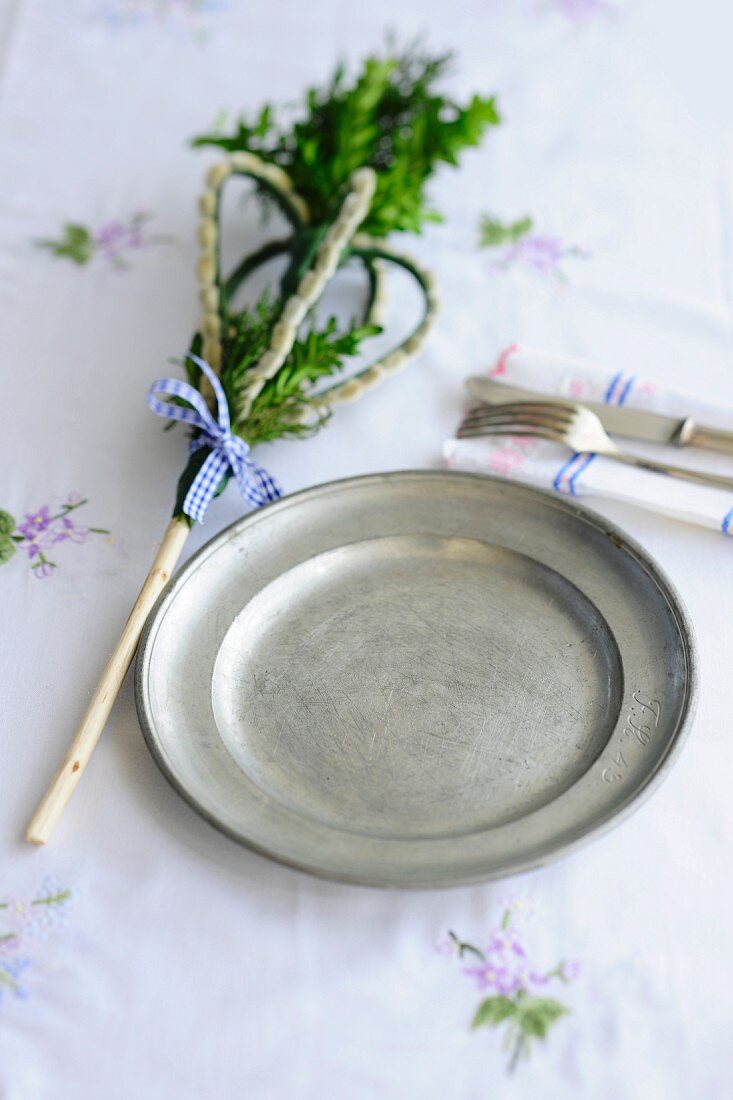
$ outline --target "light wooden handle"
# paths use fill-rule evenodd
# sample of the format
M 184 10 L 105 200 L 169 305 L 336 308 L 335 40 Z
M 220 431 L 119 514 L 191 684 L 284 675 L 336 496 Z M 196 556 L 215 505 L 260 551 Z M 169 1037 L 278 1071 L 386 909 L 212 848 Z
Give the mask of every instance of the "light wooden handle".
M 147 616 L 172 572 L 180 555 L 189 532 L 188 521 L 182 517 L 175 517 L 169 524 L 152 566 L 125 625 L 119 640 L 104 669 L 76 734 L 59 769 L 38 806 L 26 830 L 25 837 L 31 844 L 42 845 L 48 840 L 76 786 L 97 743 L 136 650 Z

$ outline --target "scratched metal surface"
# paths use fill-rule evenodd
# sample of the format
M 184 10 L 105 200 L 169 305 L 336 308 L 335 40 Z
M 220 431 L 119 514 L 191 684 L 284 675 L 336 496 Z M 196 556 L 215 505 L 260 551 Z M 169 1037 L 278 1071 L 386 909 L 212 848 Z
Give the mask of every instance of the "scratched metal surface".
M 209 543 L 168 586 L 149 622 L 137 662 L 136 693 L 141 724 L 151 750 L 167 777 L 199 812 L 233 838 L 286 863 L 323 875 L 373 885 L 445 886 L 497 877 L 540 864 L 600 832 L 649 793 L 673 759 L 691 718 L 694 693 L 694 646 L 687 618 L 668 582 L 636 546 L 602 519 L 562 498 L 488 477 L 424 471 L 377 475 L 315 487 L 238 522 Z

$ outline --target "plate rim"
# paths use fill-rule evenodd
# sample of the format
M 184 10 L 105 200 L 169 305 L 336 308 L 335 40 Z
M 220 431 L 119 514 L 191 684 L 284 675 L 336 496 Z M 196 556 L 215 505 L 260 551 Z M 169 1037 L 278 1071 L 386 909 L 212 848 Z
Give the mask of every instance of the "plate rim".
M 380 889 L 413 890 L 451 889 L 498 880 L 544 867 L 577 851 L 614 829 L 640 808 L 666 778 L 683 749 L 694 722 L 699 697 L 699 663 L 696 633 L 685 604 L 674 582 L 652 556 L 635 539 L 615 523 L 577 500 L 521 482 L 490 474 L 430 468 L 406 468 L 333 479 L 300 489 L 234 520 L 211 537 L 177 569 L 166 584 L 147 617 L 137 651 L 134 674 L 134 695 L 139 725 L 151 756 L 169 784 L 200 817 L 231 841 L 278 864 L 323 880 Z M 145 682 L 155 630 L 166 605 L 201 562 L 242 529 L 263 521 L 272 510 L 282 511 L 308 497 L 367 483 L 386 483 L 403 478 L 463 480 L 479 483 L 491 482 L 500 487 L 543 500 L 550 505 L 581 519 L 608 537 L 618 549 L 634 558 L 660 591 L 675 618 L 684 647 L 686 663 L 684 711 L 666 751 L 641 784 L 628 798 L 581 835 L 540 854 L 512 861 L 510 865 L 448 882 L 402 883 L 330 871 L 309 862 L 290 859 L 226 826 L 184 786 L 166 760 L 148 715 Z

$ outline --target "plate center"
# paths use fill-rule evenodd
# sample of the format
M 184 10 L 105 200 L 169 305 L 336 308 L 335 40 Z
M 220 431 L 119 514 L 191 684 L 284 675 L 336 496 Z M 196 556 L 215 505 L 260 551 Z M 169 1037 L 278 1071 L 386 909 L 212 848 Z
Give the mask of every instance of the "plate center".
M 278 577 L 247 603 L 228 630 L 217 656 L 212 683 L 212 706 L 220 737 L 239 768 L 267 795 L 293 811 L 342 830 L 401 839 L 456 836 L 498 826 L 546 805 L 580 778 L 606 745 L 618 717 L 622 679 L 618 649 L 606 623 L 590 601 L 569 580 L 528 556 L 475 539 L 399 536 L 358 541 L 317 555 Z

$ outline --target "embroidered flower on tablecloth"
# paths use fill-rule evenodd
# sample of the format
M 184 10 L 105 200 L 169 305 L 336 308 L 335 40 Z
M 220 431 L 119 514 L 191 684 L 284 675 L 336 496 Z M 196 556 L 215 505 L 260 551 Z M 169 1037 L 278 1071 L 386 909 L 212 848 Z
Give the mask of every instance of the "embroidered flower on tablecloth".
M 617 5 L 609 0 L 547 0 L 542 6 L 547 10 L 557 12 L 577 24 L 587 23 L 599 16 L 606 16 L 618 14 Z
M 52 878 L 47 878 L 36 896 L 29 900 L 11 899 L 0 902 L 0 1009 L 6 996 L 24 999 L 30 995 L 25 975 L 33 966 L 33 954 L 38 945 L 58 930 L 66 918 L 72 895 L 71 889 L 60 887 Z
M 10 513 L 0 510 L 0 565 L 10 560 L 18 550 L 24 551 L 30 560 L 33 574 L 40 579 L 49 576 L 59 566 L 47 556 L 53 546 L 66 542 L 77 544 L 84 543 L 90 535 L 111 535 L 107 529 L 79 525 L 69 514 L 89 503 L 77 494 L 70 494 L 52 515 L 51 505 L 46 504 L 25 515 L 23 522 L 18 523 Z
M 578 963 L 562 961 L 549 970 L 538 967 L 532 960 L 524 940 L 516 926 L 517 918 L 523 907 L 521 903 L 512 903 L 505 909 L 499 926 L 491 931 L 482 949 L 462 940 L 452 931 L 437 946 L 439 953 L 470 963 L 461 971 L 472 981 L 479 992 L 488 994 L 477 1007 L 472 1023 L 473 1028 L 489 1027 L 504 1029 L 504 1046 L 510 1051 L 509 1072 L 513 1071 L 522 1059 L 528 1059 L 534 1040 L 545 1040 L 556 1023 L 571 1011 L 567 1006 L 547 993 L 547 989 L 554 981 L 567 985 L 579 976 Z
M 566 276 L 562 266 L 564 261 L 570 258 L 588 258 L 590 254 L 577 246 L 564 244 L 559 237 L 540 234 L 534 231 L 532 219 L 527 216 L 510 223 L 504 223 L 485 213 L 480 221 L 480 247 L 501 250 L 493 265 L 494 270 L 505 271 L 516 268 L 521 268 L 545 277 L 551 277 L 565 282 Z
M 228 3 L 224 0 L 98 0 L 95 6 L 96 17 L 104 22 L 113 30 L 151 25 L 181 27 L 191 31 L 198 40 L 205 41 L 209 34 L 209 18 L 227 9 Z
M 172 238 L 162 235 L 149 234 L 144 227 L 153 216 L 146 212 L 138 212 L 131 215 L 125 220 L 111 220 L 95 231 L 80 223 L 65 223 L 59 239 L 41 239 L 34 242 L 37 247 L 47 250 L 56 258 L 67 259 L 79 266 L 85 266 L 96 257 L 101 257 L 118 271 L 126 270 L 130 266 L 127 258 L 131 253 L 157 245 L 170 242 Z

